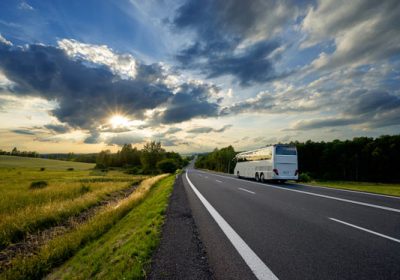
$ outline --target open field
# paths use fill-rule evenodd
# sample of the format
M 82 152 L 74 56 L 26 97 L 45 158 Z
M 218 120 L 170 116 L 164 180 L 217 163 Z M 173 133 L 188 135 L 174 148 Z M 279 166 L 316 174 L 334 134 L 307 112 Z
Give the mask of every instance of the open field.
M 8 168 L 0 167 L 0 248 L 24 238 L 26 234 L 58 224 L 67 218 L 75 215 L 95 205 L 117 191 L 121 191 L 129 188 L 134 184 L 139 182 L 142 177 L 125 174 L 119 171 L 101 172 L 93 170 L 75 170 L 71 171 L 61 170 L 51 170 L 39 171 L 39 169 L 25 168 Z M 47 186 L 42 188 L 34 189 L 30 187 L 33 182 L 46 182 Z
M 133 254 L 139 250 L 141 259 L 133 270 L 135 275 L 143 275 L 144 259 L 148 260 L 151 253 L 158 241 L 159 229 L 162 223 L 162 218 L 174 177 L 170 176 L 168 180 L 163 182 L 153 195 L 152 186 L 167 175 L 152 177 L 127 175 L 120 170 L 104 172 L 87 168 L 93 165 L 77 167 L 59 161 L 45 160 L 52 169 L 47 167 L 41 172 L 43 159 L 2 157 L 0 168 L 0 279 L 36 279 L 42 277 L 71 257 L 87 244 L 100 238 L 111 229 L 108 235 L 110 247 L 115 240 L 116 246 L 122 242 L 118 234 L 131 227 L 136 229 L 139 235 L 133 238 L 135 245 L 129 244 Z M 147 195 L 152 192 L 152 200 L 147 204 Z M 132 220 L 124 219 L 126 215 L 136 218 Z M 138 212 L 130 210 L 140 206 Z M 119 229 L 114 230 L 116 224 L 120 225 Z M 136 260 L 139 256 L 129 255 Z M 118 223 L 122 218 L 126 223 Z M 143 245 L 136 240 L 143 240 Z M 108 252 L 111 258 L 113 252 Z M 66 170 L 72 166 L 73 170 Z
M 93 168 L 96 164 L 76 162 L 55 160 L 38 158 L 33 158 L 13 156 L 0 155 L 0 168 L 27 168 L 38 169 L 43 168 L 51 170 L 67 170 L 68 168 L 72 168 L 75 170 L 87 170 Z
M 400 196 L 400 184 L 375 183 L 371 182 L 364 182 L 342 181 L 313 181 L 305 184 L 313 186 L 321 186 L 333 188 L 352 190 L 359 191 L 375 193 L 380 194 L 396 196 Z

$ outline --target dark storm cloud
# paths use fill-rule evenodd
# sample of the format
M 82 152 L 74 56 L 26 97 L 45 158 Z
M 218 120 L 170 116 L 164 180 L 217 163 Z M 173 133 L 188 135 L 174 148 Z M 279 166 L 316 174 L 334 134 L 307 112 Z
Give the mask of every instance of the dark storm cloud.
M 266 82 L 288 74 L 275 73 L 274 65 L 274 59 L 268 56 L 281 45 L 270 37 L 298 15 L 299 7 L 288 1 L 279 2 L 258 0 L 250 1 L 233 0 L 223 1 L 208 1 L 188 0 L 177 10 L 173 23 L 174 29 L 194 31 L 196 36 L 196 41 L 179 52 L 176 57 L 183 67 L 199 69 L 209 77 L 216 77 L 224 75 L 232 75 L 239 79 L 239 83 L 245 86 L 255 83 Z M 239 50 L 236 48 L 245 41 L 248 46 Z
M 61 122 L 66 124 L 72 128 L 80 128 L 92 131 L 105 121 L 111 113 L 119 112 L 135 118 L 144 119 L 143 113 L 147 109 L 153 109 L 165 104 L 168 108 L 162 116 L 162 122 L 169 123 L 185 121 L 195 117 L 205 117 L 217 115 L 219 104 L 208 101 L 210 86 L 195 85 L 188 83 L 181 85 L 175 95 L 177 85 L 168 85 L 165 81 L 168 75 L 159 64 L 144 65 L 138 62 L 136 68 L 137 76 L 133 79 L 122 79 L 117 75 L 112 73 L 107 66 L 93 65 L 82 59 L 73 59 L 66 55 L 64 51 L 56 47 L 40 45 L 30 45 L 24 48 L 18 47 L 11 47 L 0 43 L 0 69 L 15 85 L 11 90 L 15 95 L 24 96 L 36 96 L 51 100 L 56 100 L 60 106 L 50 112 Z M 90 144 L 99 138 L 93 134 L 84 141 Z M 55 131 L 63 128 L 57 127 L 47 127 Z
M 217 91 L 219 89 L 214 86 L 206 84 L 183 83 L 179 88 L 178 92 L 169 99 L 166 110 L 159 114 L 155 119 L 163 123 L 177 123 L 197 117 L 209 117 L 218 116 L 219 112 L 219 106 L 217 103 L 211 102 L 209 100 L 213 91 Z
M 205 133 L 216 132 L 218 133 L 223 132 L 228 129 L 232 127 L 232 125 L 226 125 L 219 129 L 217 129 L 210 127 L 202 127 L 196 128 L 189 130 L 188 129 L 188 133 L 192 133 L 196 134 Z

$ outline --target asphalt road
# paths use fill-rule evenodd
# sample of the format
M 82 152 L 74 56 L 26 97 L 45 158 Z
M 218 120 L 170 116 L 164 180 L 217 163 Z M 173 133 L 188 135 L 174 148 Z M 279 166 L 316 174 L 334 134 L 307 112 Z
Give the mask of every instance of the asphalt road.
M 185 189 L 194 218 L 207 252 L 210 266 L 216 279 L 400 279 L 400 199 L 392 197 L 291 184 L 280 185 L 268 183 L 264 184 L 227 175 L 217 174 L 188 168 L 183 180 Z

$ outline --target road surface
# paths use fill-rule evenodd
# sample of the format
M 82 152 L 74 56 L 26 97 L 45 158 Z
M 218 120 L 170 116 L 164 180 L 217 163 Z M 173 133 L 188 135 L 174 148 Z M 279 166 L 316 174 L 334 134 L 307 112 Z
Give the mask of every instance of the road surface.
M 217 279 L 400 279 L 400 198 L 355 192 L 288 184 L 281 185 L 270 183 L 264 184 L 231 176 L 188 168 L 182 178 L 193 214 L 208 255 L 210 265 Z

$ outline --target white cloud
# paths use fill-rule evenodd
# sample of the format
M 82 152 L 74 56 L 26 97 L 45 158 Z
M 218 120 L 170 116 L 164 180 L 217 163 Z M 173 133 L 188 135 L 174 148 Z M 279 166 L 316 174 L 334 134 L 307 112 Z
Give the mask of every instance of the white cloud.
M 18 4 L 18 8 L 22 10 L 27 10 L 32 11 L 35 9 L 32 6 L 25 1 L 21 1 L 19 5 Z
M 0 34 L 0 43 L 1 43 L 11 46 L 13 45 L 12 42 L 11 42 L 6 39 Z
M 302 44 L 303 47 L 308 47 L 323 42 L 333 41 L 335 45 L 335 49 L 333 53 L 321 53 L 319 57 L 312 62 L 312 66 L 317 69 L 329 69 L 347 66 L 356 66 L 374 63 L 381 60 L 390 58 L 400 52 L 400 30 L 398 27 L 400 24 L 400 2 L 396 0 L 379 1 L 371 0 L 340 1 L 334 0 L 324 1 L 320 0 L 316 7 L 311 8 L 304 19 L 302 25 L 302 30 L 307 33 L 308 37 Z
M 137 64 L 134 58 L 129 54 L 117 54 L 111 49 L 105 45 L 95 45 L 82 43 L 72 39 L 63 39 L 58 42 L 58 46 L 66 52 L 69 56 L 74 57 L 82 58 L 93 63 L 105 65 L 109 67 L 113 73 L 117 74 L 126 79 L 129 78 L 135 78 L 137 73 Z

